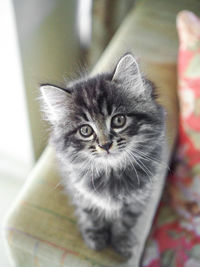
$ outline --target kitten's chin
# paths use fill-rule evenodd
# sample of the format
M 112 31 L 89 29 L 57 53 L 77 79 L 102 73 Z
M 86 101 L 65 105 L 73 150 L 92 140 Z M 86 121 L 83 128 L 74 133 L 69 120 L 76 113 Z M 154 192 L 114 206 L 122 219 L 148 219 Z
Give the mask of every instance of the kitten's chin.
M 116 152 L 117 151 L 113 152 L 112 151 L 108 153 L 107 152 L 103 152 L 96 157 L 96 161 L 98 165 L 104 167 L 104 166 L 108 166 L 109 165 L 111 167 L 119 167 L 120 164 L 121 166 L 122 160 L 122 153 Z

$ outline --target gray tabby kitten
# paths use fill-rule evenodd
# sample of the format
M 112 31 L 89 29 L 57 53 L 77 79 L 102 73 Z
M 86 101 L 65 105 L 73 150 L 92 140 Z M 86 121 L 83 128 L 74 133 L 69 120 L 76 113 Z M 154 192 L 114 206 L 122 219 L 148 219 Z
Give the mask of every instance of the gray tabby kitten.
M 102 74 L 75 82 L 64 89 L 51 85 L 41 85 L 43 107 L 46 118 L 52 125 L 51 141 L 55 148 L 61 167 L 63 182 L 71 197 L 76 208 L 80 230 L 86 243 L 91 249 L 100 250 L 111 244 L 116 251 L 127 258 L 133 257 L 134 248 L 139 241 L 134 229 L 148 202 L 151 194 L 152 185 L 156 182 L 154 178 L 159 164 L 158 158 L 160 157 L 164 138 L 164 112 L 162 107 L 155 102 L 154 85 L 142 75 L 135 59 L 132 54 L 125 54 L 119 61 L 113 73 Z

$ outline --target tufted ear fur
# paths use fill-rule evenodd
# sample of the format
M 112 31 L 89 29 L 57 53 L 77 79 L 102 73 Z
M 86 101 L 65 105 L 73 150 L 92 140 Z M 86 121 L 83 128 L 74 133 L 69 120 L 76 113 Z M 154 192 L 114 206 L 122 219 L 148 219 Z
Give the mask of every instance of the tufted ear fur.
M 40 86 L 41 95 L 42 107 L 45 117 L 49 122 L 53 124 L 57 123 L 62 119 L 64 114 L 66 114 L 66 113 L 69 108 L 69 101 L 71 97 L 71 93 L 67 90 L 53 85 L 46 84 Z
M 136 61 L 133 55 L 131 54 L 126 54 L 120 59 L 115 69 L 114 74 L 112 80 L 114 81 L 118 81 L 122 82 L 123 88 L 128 91 L 132 93 L 134 89 L 134 94 L 138 94 L 139 95 L 143 93 L 145 89 L 141 73 L 139 69 L 138 63 Z

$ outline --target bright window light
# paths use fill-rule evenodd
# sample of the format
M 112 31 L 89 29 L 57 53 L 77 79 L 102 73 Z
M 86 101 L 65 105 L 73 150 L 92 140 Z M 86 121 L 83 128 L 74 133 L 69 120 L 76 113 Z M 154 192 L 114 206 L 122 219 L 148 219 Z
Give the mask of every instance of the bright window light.
M 24 177 L 30 169 L 32 161 L 31 145 L 29 131 L 29 125 L 27 117 L 25 94 L 23 82 L 17 38 L 12 1 L 8 0 L 6 1 L 0 1 L 0 36 L 1 40 L 0 45 L 0 71 L 1 75 L 0 84 L 0 119 L 1 123 L 0 140 L 0 174 L 12 176 Z
M 92 29 L 91 20 L 91 14 L 92 4 L 92 0 L 78 0 L 78 4 L 77 21 L 78 29 L 81 45 L 85 46 L 83 47 L 88 47 L 90 43 L 91 37 L 91 27 Z

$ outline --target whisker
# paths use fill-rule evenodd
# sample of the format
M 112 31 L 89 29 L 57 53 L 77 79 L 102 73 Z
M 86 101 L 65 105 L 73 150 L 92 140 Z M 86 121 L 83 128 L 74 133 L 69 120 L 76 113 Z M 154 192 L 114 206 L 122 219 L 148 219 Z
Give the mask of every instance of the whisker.
M 95 191 L 98 193 L 95 187 L 94 181 L 94 177 L 93 164 L 92 167 L 92 179 L 91 177 L 92 183 L 94 190 Z
M 140 185 L 140 180 L 136 169 L 133 163 L 130 159 L 131 158 L 128 158 L 130 163 L 134 170 L 136 174 L 138 185 Z M 126 151 L 130 157 L 131 156 L 133 155 L 129 154 L 130 151 L 126 150 Z M 134 157 L 133 156 L 133 158 L 134 158 Z
M 148 172 L 147 171 L 147 170 L 151 173 L 149 169 L 145 166 L 142 164 L 141 166 L 141 162 L 138 162 L 138 159 L 133 155 L 132 151 L 129 151 L 130 155 L 131 157 L 132 155 L 132 157 L 136 163 L 146 174 L 149 178 L 149 179 L 152 184 L 152 179 Z
M 136 165 L 137 163 L 139 167 L 145 172 L 148 177 L 150 182 L 152 183 L 152 181 L 151 177 L 147 172 L 137 160 L 138 159 L 135 159 L 136 163 Z
M 142 165 L 140 165 L 143 170 L 144 172 L 145 170 L 145 172 L 148 176 L 150 178 L 150 182 L 152 183 L 152 179 L 153 173 L 148 169 L 144 163 L 137 158 L 137 161 Z M 142 167 L 143 165 L 143 169 Z
M 169 166 L 167 166 L 169 165 L 161 161 L 158 160 L 160 159 L 153 157 L 149 156 L 144 153 L 143 152 L 136 149 L 134 149 L 134 153 L 136 153 L 142 158 L 145 160 L 150 161 L 152 161 L 164 167 L 165 167 L 169 170 L 170 170 Z
M 149 169 L 140 159 L 136 158 L 141 165 L 142 163 L 142 165 L 152 176 L 153 174 Z

